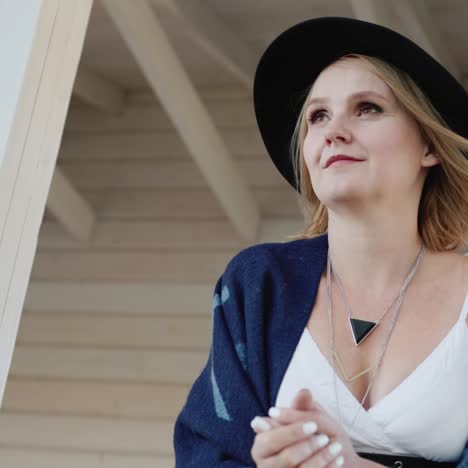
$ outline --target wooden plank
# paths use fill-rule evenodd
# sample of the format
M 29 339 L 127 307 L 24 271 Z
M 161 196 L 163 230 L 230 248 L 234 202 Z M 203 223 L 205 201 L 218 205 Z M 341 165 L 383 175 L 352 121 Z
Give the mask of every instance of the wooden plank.
M 208 189 L 179 189 L 175 190 L 170 188 L 126 189 L 81 189 L 82 195 L 89 201 L 100 221 L 113 220 L 125 220 L 134 222 L 144 220 L 187 221 L 202 221 L 225 220 L 225 215 L 216 199 Z M 264 217 L 287 217 L 300 215 L 298 196 L 292 187 L 288 185 L 283 187 L 253 187 L 252 191 L 257 199 Z M 53 221 L 52 217 L 46 213 L 45 220 Z
M 200 86 L 196 86 L 197 92 L 205 102 L 212 100 L 236 101 L 241 100 L 250 99 L 252 95 L 252 90 L 241 85 L 229 84 L 222 85 L 216 84 L 207 84 Z M 133 105 L 150 104 L 154 105 L 157 104 L 157 99 L 153 92 L 149 89 L 140 88 L 129 90 L 127 97 L 127 104 L 131 106 Z
M 258 243 L 277 242 L 287 242 L 292 240 L 287 236 L 296 235 L 304 232 L 305 225 L 304 220 L 297 217 L 293 217 L 287 218 L 282 218 L 264 219 L 259 230 Z
M 180 221 L 163 220 L 159 221 L 103 221 L 96 225 L 92 238 L 87 244 L 88 249 L 113 249 L 118 250 L 130 248 L 147 249 L 174 249 L 179 248 L 192 249 L 219 249 L 240 250 L 249 246 L 247 242 L 242 242 L 230 223 L 224 220 L 220 221 Z M 65 249 L 69 250 L 83 249 L 82 242 L 70 238 L 59 223 L 53 222 L 46 222 L 42 224 L 38 244 L 39 249 Z
M 153 241 L 149 244 L 135 234 L 132 242 L 123 240 L 124 232 L 118 237 L 111 237 L 109 244 L 92 246 L 88 249 L 79 249 L 76 245 L 70 248 L 58 248 L 57 246 L 37 252 L 31 276 L 33 280 L 62 281 L 120 281 L 124 282 L 145 281 L 212 282 L 223 272 L 227 264 L 239 251 L 249 246 L 245 244 L 239 248 L 224 248 L 213 239 L 213 245 L 207 246 L 200 242 L 195 248 L 188 238 L 168 242 L 169 230 L 165 242 L 163 237 L 159 239 L 158 249 Z M 290 242 L 288 236 L 302 232 L 304 223 L 298 217 L 289 219 L 269 220 L 260 227 L 258 243 L 271 242 Z M 134 232 L 130 224 L 128 232 Z M 116 243 L 124 244 L 117 247 Z
M 124 90 L 119 86 L 112 82 L 102 77 L 81 62 L 78 70 L 74 84 L 73 93 L 85 102 L 93 106 L 97 109 L 104 112 L 112 114 L 117 114 L 121 112 L 123 108 L 125 100 L 124 98 L 125 94 Z
M 103 282 L 72 282 L 32 281 L 29 285 L 25 303 L 25 308 L 36 313 L 43 312 L 58 312 L 62 314 L 88 313 L 161 316 L 165 315 L 174 316 L 211 317 L 211 309 L 214 287 L 214 283 L 160 283 L 156 282 L 128 284 Z
M 451 49 L 444 43 L 438 27 L 438 21 L 432 17 L 426 4 L 425 0 L 413 0 L 410 2 L 397 0 L 391 3 L 393 7 L 397 11 L 399 18 L 407 36 L 424 49 L 446 67 L 458 79 L 462 81 L 464 77 L 458 65 L 453 58 Z
M 42 345 L 67 346 L 98 349 L 150 349 L 197 350 L 206 352 L 209 348 L 212 334 L 211 315 L 207 309 L 206 317 L 173 317 L 163 316 L 155 317 L 139 316 L 132 314 L 125 316 L 109 314 L 104 315 L 79 313 L 75 314 L 24 312 L 22 318 L 17 338 L 16 345 Z
M 68 379 L 85 379 L 103 381 L 150 383 L 191 385 L 207 361 L 208 353 L 199 351 L 165 351 L 161 350 L 153 351 L 115 349 L 111 350 L 91 349 L 76 349 L 69 347 L 56 346 L 52 347 L 23 345 L 15 348 L 10 374 L 15 377 L 57 378 Z
M 86 244 L 89 249 L 112 249 L 119 250 L 132 248 L 153 249 L 173 249 L 177 248 L 194 249 L 229 249 L 235 251 L 239 251 L 249 246 L 248 242 L 241 242 L 229 223 L 225 221 L 168 221 L 102 221 L 95 228 L 92 239 Z M 63 230 L 59 223 L 45 222 L 41 227 L 38 245 L 40 249 L 55 249 L 80 250 L 84 247 L 81 242 L 71 239 Z M 259 242 L 272 242 L 286 240 L 286 236 L 297 232 L 304 224 L 300 218 L 290 218 L 272 219 L 263 221 L 260 231 Z
M 198 0 L 166 0 L 163 5 L 178 16 L 185 34 L 189 35 L 191 41 L 202 48 L 215 60 L 230 71 L 245 84 L 247 88 L 252 88 L 257 58 L 242 37 L 229 27 L 205 2 Z
M 194 282 L 214 282 L 224 270 L 227 264 L 236 252 L 230 251 L 193 251 L 181 252 L 137 250 L 133 251 L 83 251 L 41 251 L 36 253 L 33 268 L 31 275 L 32 280 L 77 281 L 107 281 L 127 283 L 148 281 L 153 282 L 175 282 L 179 283 Z
M 148 0 L 130 3 L 124 0 L 100 0 L 106 9 L 136 60 L 154 92 L 155 92 L 184 143 L 190 152 L 199 170 L 224 209 L 233 227 L 242 239 L 252 243 L 255 239 L 260 221 L 260 211 L 248 185 L 227 149 L 221 136 L 212 118 L 197 92 L 153 10 Z M 153 44 L 150 50 L 146 44 Z
M 356 18 L 385 26 L 398 32 L 405 35 L 400 20 L 396 12 L 392 7 L 392 4 L 386 0 L 349 0 L 353 11 Z
M 85 133 L 70 131 L 65 132 L 62 140 L 59 157 L 63 161 L 73 160 L 90 162 L 95 161 L 107 161 L 126 160 L 131 161 L 152 160 L 174 160 L 179 159 L 187 161 L 191 160 L 190 154 L 175 131 L 136 131 L 124 131 L 117 133 Z M 263 143 L 259 134 L 255 129 L 233 129 L 224 129 L 222 135 L 229 151 L 236 160 L 263 157 L 267 157 Z
M 21 2 L 4 3 L 2 17 L 15 27 L 3 30 L 4 43 L 15 44 L 16 54 L 9 54 L 3 68 L 20 70 L 21 92 L 12 113 L 4 116 L 3 121 L 8 137 L 0 174 L 0 218 L 2 222 L 2 235 L 0 243 L 0 256 L 2 263 L 0 274 L 0 305 L 2 312 L 0 332 L 0 401 L 2 398 L 34 256 L 38 233 L 57 157 L 60 139 L 91 8 L 91 0 L 60 2 L 52 0 L 44 0 L 31 5 L 25 10 Z M 2 86 L 2 92 L 7 93 L 14 88 Z
M 89 204 L 75 188 L 57 166 L 54 172 L 49 191 L 47 201 L 47 207 L 49 211 L 60 223 L 61 230 L 65 229 L 68 235 L 80 243 L 89 240 L 95 226 L 96 216 Z
M 105 453 L 124 454 L 144 456 L 155 455 L 173 456 L 172 434 L 173 422 L 103 418 L 52 416 L 4 413 L 0 415 L 0 443 L 2 447 L 20 448 L 18 447 L 51 449 L 76 451 L 77 450 Z
M 147 384 L 126 382 L 97 382 L 82 380 L 69 380 L 34 378 L 17 378 L 10 376 L 7 383 L 2 411 L 13 413 L 32 413 L 53 416 L 108 417 L 142 419 L 153 419 L 173 421 L 182 408 L 189 391 L 190 385 L 166 385 L 151 383 Z
M 174 457 L 168 456 L 156 456 L 121 455 L 115 454 L 103 453 L 99 451 L 95 453 L 87 453 L 71 451 L 61 452 L 50 450 L 25 448 L 23 449 L 0 447 L 0 458 L 5 467 L 26 468 L 62 468 L 130 468 L 165 468 L 176 465 Z
M 138 106 L 126 106 L 121 114 L 117 116 L 106 115 L 91 108 L 85 108 L 75 109 L 67 115 L 66 131 L 95 133 L 130 131 L 139 131 L 174 130 L 173 125 L 162 107 L 153 105 L 142 105 Z M 216 126 L 220 131 L 226 128 L 249 129 L 256 128 L 256 122 L 251 100 L 215 101 L 210 100 L 204 104 L 208 113 Z
M 424 0 L 413 0 L 409 2 L 406 0 L 395 0 L 391 3 L 384 0 L 350 0 L 356 17 L 389 27 L 397 31 L 410 38 L 427 52 L 446 66 L 457 79 L 462 80 L 463 77 L 459 67 L 455 62 L 449 50 L 443 42 L 436 23 L 432 18 L 430 13 Z
M 80 191 L 90 189 L 133 188 L 144 189 L 157 188 L 188 189 L 199 189 L 206 188 L 206 181 L 203 175 L 193 162 L 177 161 L 166 161 L 114 162 L 110 163 L 102 162 L 90 162 L 85 163 L 69 161 L 64 161 L 59 165 L 63 171 Z M 238 162 L 237 165 L 245 181 L 252 187 L 283 187 L 288 184 L 271 162 L 265 158 Z

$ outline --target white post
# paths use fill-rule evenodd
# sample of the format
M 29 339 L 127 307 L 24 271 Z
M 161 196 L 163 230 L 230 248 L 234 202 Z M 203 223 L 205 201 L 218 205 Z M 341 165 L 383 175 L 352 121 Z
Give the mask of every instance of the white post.
M 0 50 L 1 67 L 0 80 L 0 101 L 2 105 L 0 116 L 0 405 L 2 401 L 37 243 L 37 239 L 56 162 L 60 142 L 93 0 L 0 0 L 0 29 L 1 33 Z

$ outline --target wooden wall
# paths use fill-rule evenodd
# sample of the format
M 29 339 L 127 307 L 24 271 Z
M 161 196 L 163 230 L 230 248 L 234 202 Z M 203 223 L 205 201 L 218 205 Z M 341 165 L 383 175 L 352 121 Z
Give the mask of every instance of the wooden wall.
M 248 245 L 239 240 L 174 130 L 166 115 L 148 92 L 130 94 L 124 114 L 111 117 L 73 101 L 71 106 L 61 147 L 58 164 L 96 211 L 98 222 L 91 241 L 85 244 L 72 240 L 47 212 L 44 219 L 0 418 L 0 460 L 3 467 L 68 468 L 156 468 L 173 466 L 173 422 L 183 404 L 188 391 L 207 359 L 211 338 L 211 300 L 215 282 L 232 256 Z M 256 127 L 250 94 L 241 88 L 201 89 L 203 98 L 229 149 L 249 183 L 266 219 L 296 219 L 300 216 L 295 193 L 277 173 L 266 154 Z

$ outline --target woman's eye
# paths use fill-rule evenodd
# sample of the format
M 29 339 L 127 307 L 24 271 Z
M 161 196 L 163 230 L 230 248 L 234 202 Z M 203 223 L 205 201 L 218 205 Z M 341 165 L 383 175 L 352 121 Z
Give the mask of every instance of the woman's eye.
M 311 123 L 315 123 L 317 121 L 317 117 L 322 113 L 322 110 L 317 110 L 319 111 L 311 112 L 309 113 L 307 117 L 307 121 Z
M 381 107 L 377 105 L 370 102 L 362 102 L 358 104 L 358 109 L 360 110 L 373 109 L 377 111 L 378 112 L 382 112 L 382 111 Z M 312 123 L 312 124 L 317 122 L 317 119 L 321 116 L 324 111 L 325 110 L 321 109 L 314 112 L 309 113 L 307 117 L 307 121 Z
M 360 108 L 363 109 L 371 108 L 377 110 L 377 112 L 381 112 L 382 110 L 378 105 L 368 102 L 363 102 L 365 103 L 361 103 Z

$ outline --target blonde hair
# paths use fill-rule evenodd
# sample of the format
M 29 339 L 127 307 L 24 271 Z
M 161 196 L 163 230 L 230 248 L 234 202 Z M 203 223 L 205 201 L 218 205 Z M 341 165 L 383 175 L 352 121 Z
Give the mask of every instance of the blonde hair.
M 440 163 L 429 168 L 423 187 L 418 212 L 418 231 L 429 250 L 440 251 L 455 250 L 468 243 L 468 162 L 463 152 L 468 150 L 468 140 L 451 130 L 426 96 L 408 74 L 379 58 L 358 54 L 348 54 L 339 58 L 336 62 L 352 59 L 362 61 L 371 66 L 376 75 L 390 87 L 399 103 L 414 117 L 419 126 L 423 136 L 431 145 L 440 159 Z M 303 153 L 303 143 L 307 132 L 306 109 L 314 82 L 305 91 L 306 97 L 297 121 L 292 138 L 290 148 L 295 178 L 295 186 L 300 188 L 299 201 L 306 226 L 301 233 L 287 236 L 291 239 L 302 239 L 316 237 L 327 232 L 328 226 L 328 214 L 327 209 L 314 193 Z

